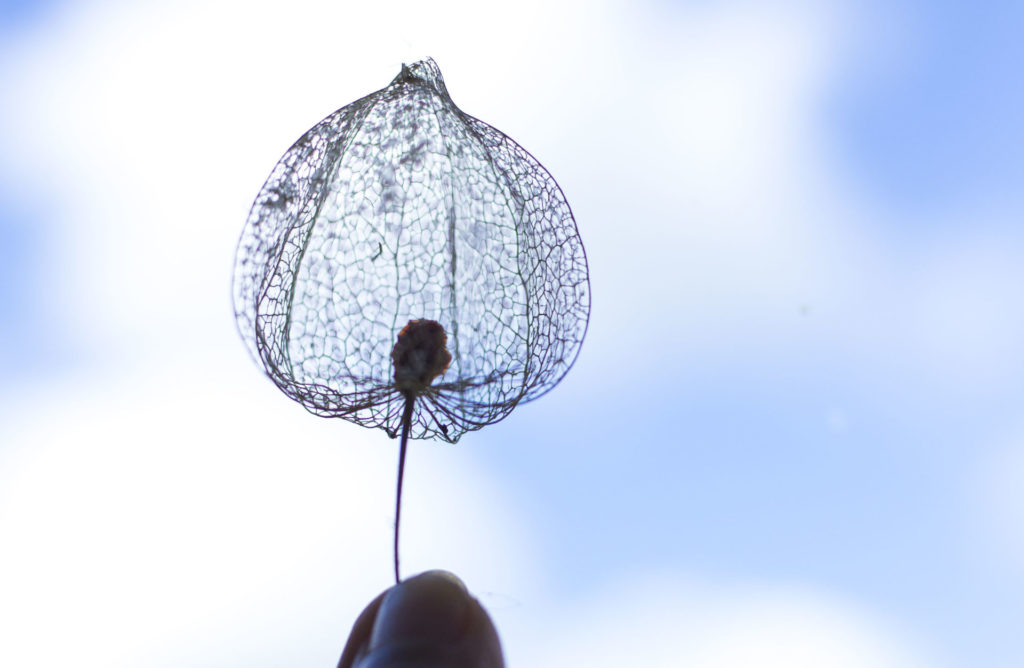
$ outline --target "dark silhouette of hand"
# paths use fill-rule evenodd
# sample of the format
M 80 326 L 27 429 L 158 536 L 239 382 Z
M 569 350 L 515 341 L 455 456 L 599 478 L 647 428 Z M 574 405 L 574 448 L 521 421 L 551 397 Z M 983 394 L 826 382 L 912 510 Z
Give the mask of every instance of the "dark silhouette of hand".
M 405 580 L 384 592 L 371 602 L 356 620 L 338 665 L 343 668 L 503 668 L 504 664 L 498 635 L 487 613 L 456 576 L 444 571 L 430 571 Z

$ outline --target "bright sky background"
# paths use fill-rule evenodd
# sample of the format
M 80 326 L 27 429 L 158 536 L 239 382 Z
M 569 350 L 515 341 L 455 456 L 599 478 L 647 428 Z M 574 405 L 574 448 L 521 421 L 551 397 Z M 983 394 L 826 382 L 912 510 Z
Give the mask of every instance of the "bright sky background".
M 355 615 L 391 578 L 390 546 L 396 445 L 386 434 L 308 415 L 262 376 L 235 331 L 229 294 L 234 247 L 253 197 L 290 142 L 329 112 L 388 83 L 403 63 L 434 56 L 457 105 L 517 139 L 555 175 L 572 205 L 589 257 L 594 301 L 590 329 L 577 364 L 555 391 L 455 445 L 415 441 L 410 448 L 403 522 L 403 572 L 443 567 L 460 574 L 494 616 L 511 666 L 1024 666 L 1024 206 L 1024 4 L 958 2 L 676 2 L 648 0 L 488 3 L 4 0 L 0 16 L 0 666 L 334 666 Z

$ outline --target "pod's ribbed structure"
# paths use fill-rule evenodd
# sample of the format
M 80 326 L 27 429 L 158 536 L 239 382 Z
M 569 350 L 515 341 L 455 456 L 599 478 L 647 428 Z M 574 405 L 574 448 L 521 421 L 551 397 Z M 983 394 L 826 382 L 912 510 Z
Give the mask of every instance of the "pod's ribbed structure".
M 385 429 L 393 438 L 400 431 L 406 397 L 396 385 L 392 354 L 398 333 L 412 320 L 434 320 L 444 328 L 451 360 L 443 374 L 417 394 L 409 432 L 411 438 L 440 438 L 454 443 L 463 433 L 503 419 L 517 404 L 536 398 L 557 384 L 574 362 L 587 329 L 590 301 L 587 261 L 571 210 L 555 180 L 528 152 L 498 130 L 462 112 L 451 100 L 435 62 L 429 59 L 405 67 L 387 87 L 343 107 L 310 129 L 281 158 L 255 200 L 238 246 L 234 279 L 234 302 L 238 326 L 251 351 L 278 387 L 313 413 Z

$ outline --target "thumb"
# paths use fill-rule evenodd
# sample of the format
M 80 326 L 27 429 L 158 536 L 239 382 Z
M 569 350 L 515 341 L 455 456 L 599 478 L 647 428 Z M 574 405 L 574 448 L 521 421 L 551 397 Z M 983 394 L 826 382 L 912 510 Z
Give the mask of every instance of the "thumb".
M 504 666 L 498 636 L 489 616 L 457 577 L 445 571 L 430 571 L 405 580 L 377 597 L 357 619 L 339 663 L 339 668 L 404 668 L 414 666 L 424 668 L 500 668 Z

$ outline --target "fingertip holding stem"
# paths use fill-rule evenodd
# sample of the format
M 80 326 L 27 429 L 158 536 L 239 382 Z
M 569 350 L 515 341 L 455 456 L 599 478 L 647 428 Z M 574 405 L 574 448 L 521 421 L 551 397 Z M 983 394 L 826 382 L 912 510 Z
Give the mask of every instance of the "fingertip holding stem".
M 445 571 L 430 571 L 403 581 L 374 600 L 357 620 L 339 664 L 339 668 L 400 668 L 410 666 L 446 668 L 500 668 L 504 666 L 498 636 L 487 613 L 470 594 L 460 579 Z

